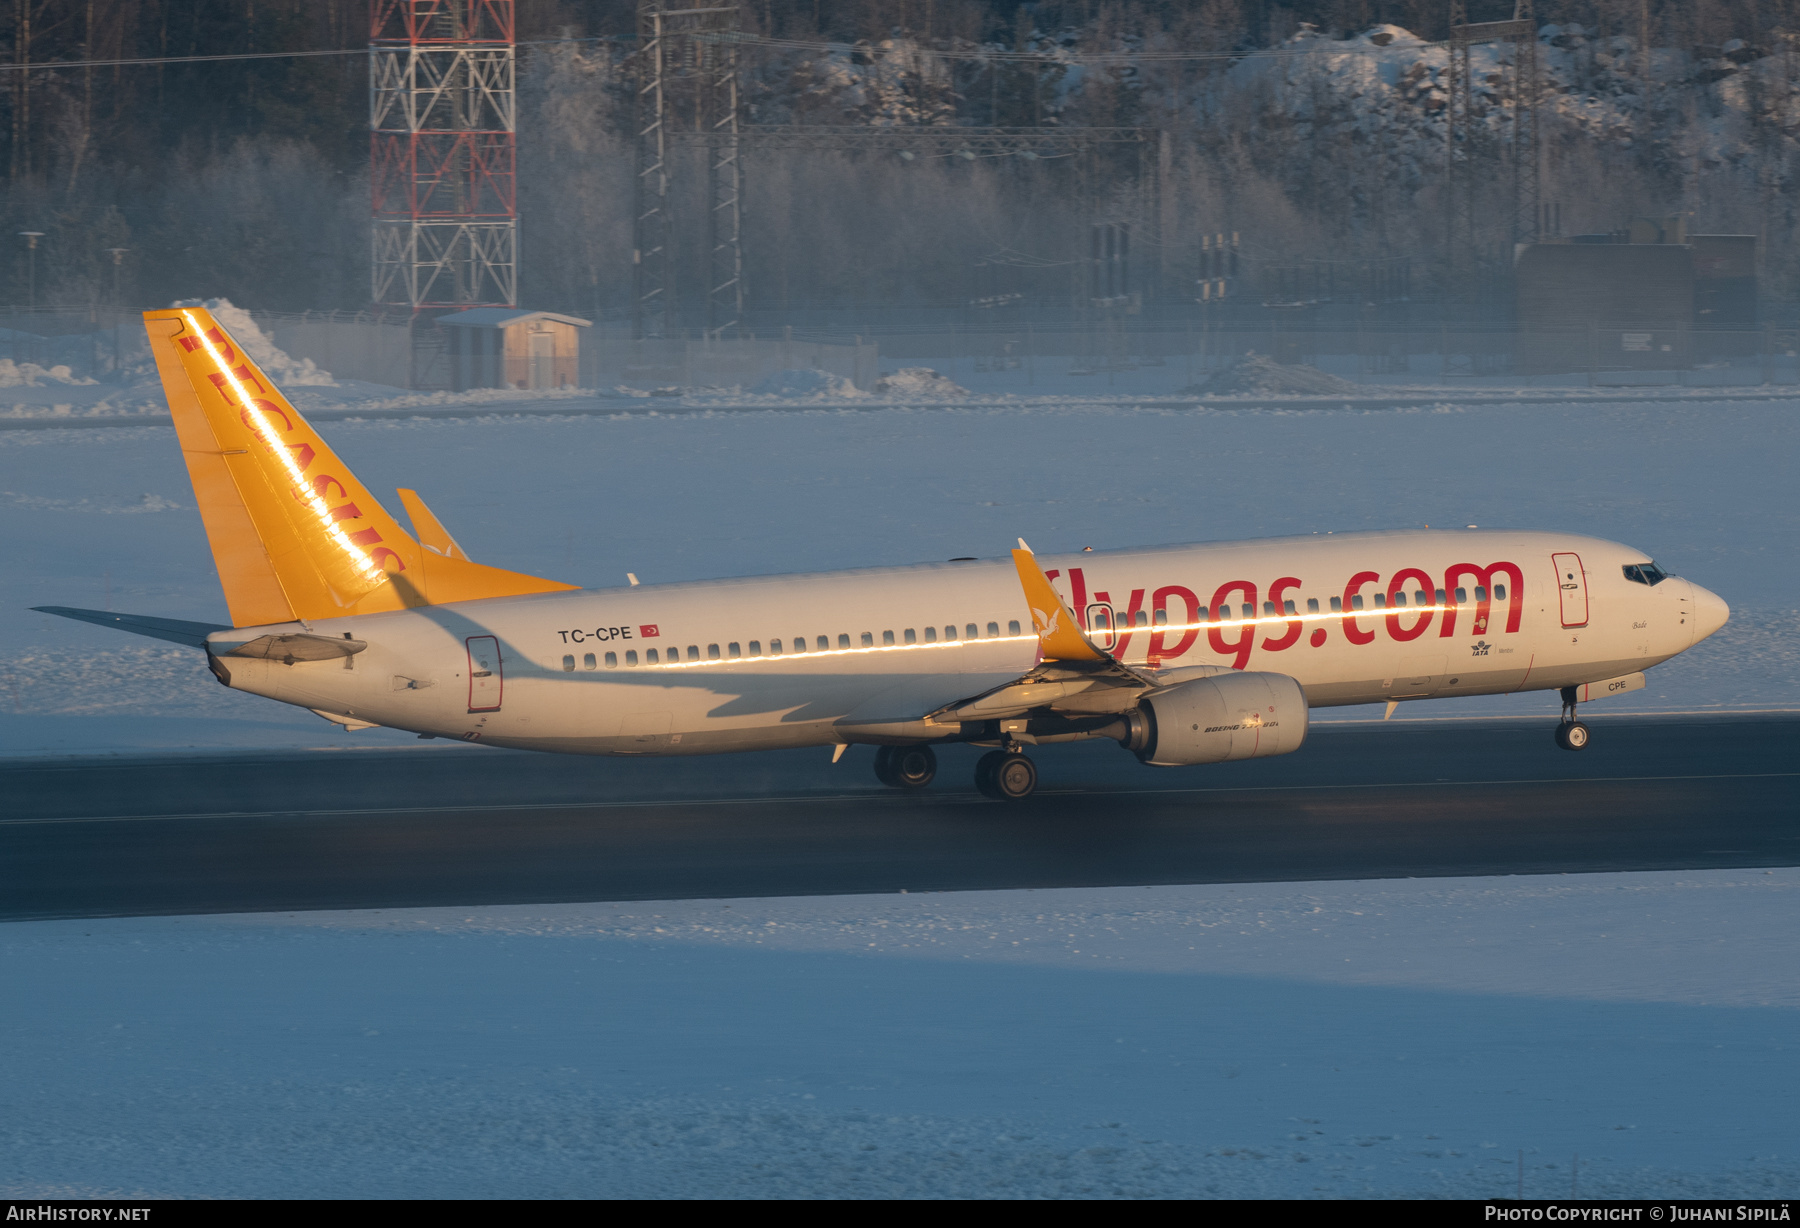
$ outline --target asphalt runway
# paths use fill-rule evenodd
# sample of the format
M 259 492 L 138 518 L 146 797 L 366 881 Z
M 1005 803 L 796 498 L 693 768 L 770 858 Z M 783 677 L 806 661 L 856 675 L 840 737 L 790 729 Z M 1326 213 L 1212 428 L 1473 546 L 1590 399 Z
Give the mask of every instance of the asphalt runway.
M 988 801 L 972 789 L 973 748 L 944 751 L 938 782 L 921 794 L 898 794 L 873 781 L 871 748 L 855 748 L 833 767 L 826 750 L 688 759 L 579 759 L 431 743 L 416 750 L 0 761 L 0 919 L 614 900 L 1800 865 L 1800 716 L 1595 717 L 1593 746 L 1575 754 L 1552 745 L 1553 719 L 1316 726 L 1302 752 L 1280 758 L 1189 769 L 1147 769 L 1109 743 L 1040 748 L 1041 792 L 1024 804 Z

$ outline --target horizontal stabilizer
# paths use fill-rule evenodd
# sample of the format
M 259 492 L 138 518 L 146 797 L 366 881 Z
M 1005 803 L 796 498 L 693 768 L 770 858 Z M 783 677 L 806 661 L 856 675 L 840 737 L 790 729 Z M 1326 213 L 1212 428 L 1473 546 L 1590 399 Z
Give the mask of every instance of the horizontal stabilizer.
M 204 649 L 207 636 L 213 632 L 230 629 L 225 625 L 176 620 L 66 607 L 31 607 L 36 611 L 115 628 L 137 634 Z

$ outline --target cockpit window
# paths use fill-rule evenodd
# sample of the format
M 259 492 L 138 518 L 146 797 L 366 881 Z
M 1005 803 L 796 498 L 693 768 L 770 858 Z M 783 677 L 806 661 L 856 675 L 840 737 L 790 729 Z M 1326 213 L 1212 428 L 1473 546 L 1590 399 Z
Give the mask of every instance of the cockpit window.
M 1623 571 L 1625 578 L 1631 581 L 1651 586 L 1658 584 L 1670 576 L 1654 562 L 1625 565 Z

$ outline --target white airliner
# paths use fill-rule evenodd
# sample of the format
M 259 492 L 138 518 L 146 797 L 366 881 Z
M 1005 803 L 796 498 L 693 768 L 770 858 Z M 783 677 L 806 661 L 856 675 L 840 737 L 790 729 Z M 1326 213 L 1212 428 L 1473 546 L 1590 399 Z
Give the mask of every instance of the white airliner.
M 1562 692 L 1558 744 L 1580 750 L 1590 739 L 1576 704 L 1644 686 L 1643 671 L 1685 650 L 1727 622 L 1726 602 L 1626 546 L 1573 534 L 1471 530 L 1358 533 L 1034 557 L 1023 542 L 1005 558 L 588 591 L 471 562 L 414 491 L 398 492 L 415 532 L 407 534 L 204 309 L 146 312 L 146 324 L 234 625 L 228 627 L 55 607 L 50 612 L 200 647 L 223 685 L 309 709 L 349 729 L 381 726 L 499 746 L 577 754 L 682 755 L 812 746 L 876 745 L 878 776 L 895 788 L 923 788 L 936 774 L 934 745 L 961 742 L 992 748 L 977 766 L 977 785 L 991 797 L 1025 799 L 1037 785 L 1027 746 L 1111 738 L 1148 765 L 1189 765 L 1289 753 L 1304 743 L 1310 707 L 1401 701 L 1534 690 Z

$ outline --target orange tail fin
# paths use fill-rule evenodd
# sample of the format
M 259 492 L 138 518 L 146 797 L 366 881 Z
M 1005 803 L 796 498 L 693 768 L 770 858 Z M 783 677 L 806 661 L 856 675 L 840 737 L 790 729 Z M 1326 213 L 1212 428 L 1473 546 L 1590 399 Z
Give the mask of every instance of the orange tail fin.
M 480 566 L 463 559 L 431 557 L 409 536 L 204 308 L 145 312 L 146 327 L 234 625 L 244 626 L 390 610 L 458 600 L 570 589 L 575 586 Z

